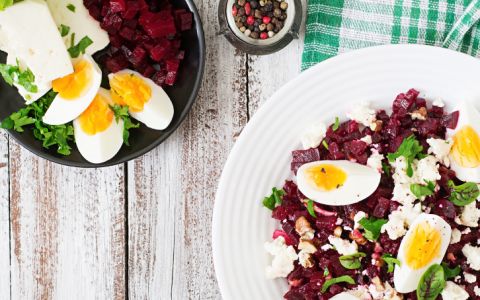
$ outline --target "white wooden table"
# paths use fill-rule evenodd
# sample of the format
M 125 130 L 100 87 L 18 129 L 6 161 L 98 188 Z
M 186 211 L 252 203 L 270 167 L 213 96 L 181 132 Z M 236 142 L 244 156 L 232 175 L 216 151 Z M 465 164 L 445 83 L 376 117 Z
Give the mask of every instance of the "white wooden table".
M 211 220 L 217 183 L 229 151 L 248 120 L 263 102 L 281 86 L 300 72 L 302 38 L 276 54 L 260 57 L 246 55 L 234 49 L 218 32 L 216 0 L 196 0 L 203 21 L 207 44 L 206 67 L 202 88 L 190 114 L 177 131 L 168 140 L 145 156 L 125 164 L 107 168 L 90 170 L 65 167 L 40 159 L 21 147 L 4 133 L 0 131 L 0 299 L 214 299 L 219 297 L 211 251 Z

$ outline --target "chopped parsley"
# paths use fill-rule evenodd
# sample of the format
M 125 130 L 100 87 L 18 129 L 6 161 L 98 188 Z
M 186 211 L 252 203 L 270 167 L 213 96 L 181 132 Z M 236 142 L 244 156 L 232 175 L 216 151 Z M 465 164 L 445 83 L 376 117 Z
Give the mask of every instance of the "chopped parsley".
M 379 219 L 372 217 L 368 218 L 362 218 L 359 222 L 363 227 L 365 231 L 364 236 L 366 238 L 371 241 L 373 241 L 377 240 L 380 235 L 382 226 L 387 223 L 387 219 Z
M 81 55 L 79 54 L 84 54 L 86 50 L 93 42 L 88 36 L 86 36 L 79 41 L 75 46 L 74 40 L 75 36 L 73 32 L 72 34 L 71 42 L 71 46 L 68 50 L 69 53 L 72 58 L 76 58 Z
M 129 141 L 129 137 L 130 135 L 129 130 L 132 128 L 137 128 L 139 127 L 139 123 L 133 123 L 128 112 L 128 106 L 121 106 L 117 104 L 114 105 L 110 107 L 114 112 L 115 117 L 117 124 L 120 119 L 124 120 L 123 131 L 123 140 L 125 145 L 130 146 Z
M 419 142 L 414 135 L 410 135 L 410 136 L 404 139 L 399 147 L 395 153 L 391 153 L 387 154 L 387 159 L 388 157 L 389 162 L 394 162 L 398 157 L 403 156 L 406 160 L 407 164 L 407 168 L 406 172 L 409 177 L 413 177 L 413 171 L 412 164 L 415 158 L 424 158 L 425 154 L 422 153 L 423 149 Z
M 312 217 L 317 218 L 316 213 L 315 215 L 314 205 L 313 201 L 309 199 L 307 202 L 307 210 Z
M 394 268 L 395 264 L 400 266 L 401 264 L 401 263 L 398 259 L 394 257 L 390 254 L 387 253 L 387 254 L 382 255 L 382 258 L 387 264 L 388 265 L 387 272 L 390 273 L 394 271 Z
M 267 208 L 271 210 L 273 210 L 277 205 L 281 205 L 282 203 L 282 198 L 281 198 L 285 193 L 286 192 L 282 189 L 279 190 L 275 187 L 273 187 L 272 190 L 272 194 L 269 196 L 264 198 L 263 201 L 263 205 Z
M 335 122 L 332 126 L 332 130 L 334 131 L 338 130 L 340 124 L 339 119 L 338 117 L 335 117 Z
M 5 129 L 14 130 L 18 132 L 23 132 L 25 126 L 32 126 L 34 137 L 42 142 L 43 147 L 48 149 L 53 146 L 57 147 L 57 153 L 64 155 L 70 155 L 71 151 L 70 143 L 73 139 L 74 130 L 72 124 L 70 123 L 62 125 L 48 125 L 42 122 L 43 117 L 56 95 L 56 92 L 51 91 L 35 102 L 13 113 L 1 122 L 0 127 Z
M 426 196 L 429 196 L 434 194 L 435 187 L 435 183 L 431 181 L 425 181 L 427 185 L 415 184 L 411 184 L 410 187 L 411 192 L 418 198 L 416 199 L 420 199 Z
M 459 185 L 455 185 L 453 181 L 448 181 L 448 185 L 451 189 L 451 193 L 449 199 L 452 203 L 458 206 L 464 206 L 469 204 L 476 200 L 479 197 L 480 193 L 479 189 L 476 183 L 472 182 L 466 182 Z
M 59 31 L 62 37 L 64 37 L 68 35 L 70 31 L 70 27 L 63 24 L 61 24 L 59 28 Z
M 73 4 L 69 3 L 66 7 L 68 7 L 66 8 L 73 12 L 77 11 L 76 10 L 76 8 Z
M 34 93 L 38 92 L 38 87 L 34 84 L 35 80 L 35 77 L 31 70 L 28 67 L 25 71 L 20 69 L 19 62 L 17 59 L 17 65 L 0 64 L 0 73 L 4 79 L 6 83 L 11 86 L 15 83 L 23 87 L 27 92 Z
M 329 150 L 329 146 L 327 142 L 324 140 L 322 141 L 322 145 L 323 145 L 325 149 Z

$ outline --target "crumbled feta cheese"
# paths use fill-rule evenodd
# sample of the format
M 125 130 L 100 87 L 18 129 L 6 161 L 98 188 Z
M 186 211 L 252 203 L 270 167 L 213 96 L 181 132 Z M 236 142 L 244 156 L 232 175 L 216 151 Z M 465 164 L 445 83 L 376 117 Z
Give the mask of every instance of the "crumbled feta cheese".
M 466 226 L 471 227 L 478 227 L 478 225 L 480 217 L 480 209 L 476 209 L 476 201 L 473 202 L 463 207 L 461 215 L 456 217 L 455 221 L 457 224 Z
M 468 234 L 471 233 L 471 229 L 467 227 L 468 228 L 466 228 L 460 233 L 464 234 Z
M 432 105 L 438 107 L 444 107 L 445 105 L 445 104 L 441 98 L 437 98 L 433 101 Z
M 474 290 L 475 295 L 480 296 L 480 289 L 477 285 L 476 287 L 475 285 Z
M 422 120 L 426 120 L 426 116 L 425 116 L 422 114 L 418 112 L 412 112 L 411 115 L 412 120 L 417 120 L 415 119 Z
M 454 244 L 457 243 L 461 240 L 461 234 L 462 234 L 456 227 L 454 230 L 453 228 L 451 235 L 451 239 L 450 244 Z
M 346 231 L 353 231 L 353 229 L 351 227 L 347 226 L 343 226 L 343 229 Z
M 303 134 L 301 138 L 301 142 L 304 149 L 306 149 L 315 148 L 319 146 L 321 142 L 324 138 L 326 134 L 327 128 L 325 124 L 323 123 L 315 123 L 308 127 L 306 131 Z
M 323 245 L 319 248 L 323 251 L 326 251 L 334 248 L 333 247 L 333 246 L 329 244 L 325 244 Z
M 377 171 L 382 172 L 382 161 L 384 158 L 384 156 L 377 151 L 379 150 L 373 149 L 372 148 L 371 154 L 367 161 L 367 166 L 377 170 Z
M 429 146 L 428 152 L 429 154 L 433 154 L 438 161 L 448 167 L 450 166 L 449 154 L 453 143 L 450 139 L 446 140 L 440 139 L 430 138 L 426 140 L 430 147 Z
M 358 247 L 355 241 L 350 242 L 341 238 L 333 236 L 329 236 L 328 239 L 330 243 L 336 250 L 339 254 L 344 255 L 349 255 L 354 254 L 358 252 Z
M 465 281 L 469 283 L 473 283 L 476 282 L 477 278 L 475 275 L 468 273 L 464 273 L 463 276 L 464 274 Z
M 351 112 L 347 113 L 347 117 L 365 126 L 370 127 L 376 120 L 376 111 L 370 107 L 368 103 L 362 103 L 359 105 L 355 106 L 355 107 Z
M 360 286 L 355 289 L 347 290 L 334 296 L 334 297 L 330 298 L 330 300 L 337 300 L 352 299 L 352 295 L 355 299 L 364 300 L 372 300 L 372 297 L 369 292 L 367 288 L 363 286 Z
M 364 142 L 368 145 L 372 144 L 372 137 L 371 135 L 367 135 L 362 138 L 360 140 Z
M 405 235 L 407 231 L 408 226 L 410 226 L 418 215 L 422 213 L 420 203 L 418 203 L 414 206 L 409 206 L 407 205 L 401 206 L 396 210 L 391 213 L 388 217 L 388 222 L 381 227 L 381 233 L 386 232 L 391 240 L 396 240 L 396 239 Z
M 354 219 L 354 229 L 361 228 L 361 225 L 359 223 L 360 220 L 367 217 L 366 213 L 362 211 L 359 211 L 355 214 Z
M 287 246 L 283 237 L 280 236 L 271 242 L 267 242 L 263 245 L 266 251 L 273 256 L 271 265 L 266 267 L 266 277 L 271 279 L 281 277 L 286 277 L 294 268 L 294 263 L 298 258 L 294 248 L 291 246 Z
M 454 300 L 466 300 L 469 298 L 469 294 L 460 286 L 451 281 L 447 281 L 445 287 L 441 293 L 443 299 Z
M 343 223 L 343 219 L 339 218 L 338 217 L 335 224 L 337 225 L 341 225 Z
M 434 156 L 430 155 L 429 155 L 424 158 L 418 161 L 414 175 L 416 177 L 417 183 L 423 183 L 426 181 L 430 181 L 435 182 L 440 179 L 441 179 L 441 175 L 439 173 L 438 168 L 437 161 Z
M 373 299 L 377 300 L 399 300 L 403 299 L 393 287 L 387 282 L 384 283 L 380 282 L 379 278 L 375 277 L 372 281 L 373 281 L 373 283 L 369 285 L 368 290 Z
M 462 252 L 465 256 L 467 258 L 467 262 L 471 268 L 477 271 L 480 271 L 480 247 L 476 247 L 471 245 L 472 244 L 468 244 L 463 247 Z

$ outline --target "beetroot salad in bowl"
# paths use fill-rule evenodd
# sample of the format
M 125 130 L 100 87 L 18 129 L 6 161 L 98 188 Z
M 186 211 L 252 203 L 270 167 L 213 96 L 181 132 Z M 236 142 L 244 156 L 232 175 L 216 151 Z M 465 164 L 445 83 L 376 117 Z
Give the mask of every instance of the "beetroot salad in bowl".
M 480 217 L 479 191 L 480 173 L 480 114 L 470 103 L 457 101 L 453 110 L 448 111 L 441 99 L 426 99 L 415 88 L 396 96 L 390 110 L 376 110 L 366 103 L 352 106 L 346 114 L 347 119 L 336 117 L 330 124 L 316 123 L 307 129 L 301 139 L 303 148 L 292 152 L 291 166 L 292 176 L 280 187 L 274 187 L 271 194 L 263 199 L 263 205 L 277 222 L 277 229 L 273 231 L 271 240 L 265 242 L 264 248 L 271 258 L 265 272 L 267 278 L 284 278 L 290 288 L 283 297 L 290 300 L 313 299 L 480 299 L 480 235 L 477 231 Z

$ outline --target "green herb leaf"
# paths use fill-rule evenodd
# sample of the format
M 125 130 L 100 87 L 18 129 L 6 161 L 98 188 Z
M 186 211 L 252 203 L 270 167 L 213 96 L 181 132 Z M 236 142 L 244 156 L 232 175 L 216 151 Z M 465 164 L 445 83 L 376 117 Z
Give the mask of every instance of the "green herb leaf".
M 72 4 L 71 3 L 66 6 L 67 8 L 68 9 L 73 12 L 77 11 L 76 10 L 76 7 Z
M 389 177 L 390 177 L 391 171 L 391 166 L 388 164 L 384 162 L 382 162 L 382 169 L 385 175 Z
M 355 283 L 354 279 L 351 276 L 345 275 L 335 278 L 333 278 L 326 280 L 322 287 L 321 292 L 321 293 L 325 293 L 329 288 L 331 286 L 334 284 L 340 283 L 344 282 L 350 284 L 355 284 Z
M 0 11 L 1 11 L 10 6 L 13 5 L 14 1 L 12 0 L 0 0 Z
M 419 283 L 416 291 L 418 300 L 435 300 L 445 287 L 446 282 L 445 281 L 445 277 L 443 268 L 438 264 L 434 264 L 427 269 L 427 270 L 422 276 Z
M 68 35 L 70 31 L 70 27 L 63 24 L 61 24 L 59 30 L 62 37 L 64 37 Z
M 378 238 L 381 232 L 381 227 L 389 221 L 385 219 L 379 219 L 372 217 L 369 218 L 362 218 L 359 222 L 363 227 L 365 231 L 364 236 L 366 238 L 371 241 L 376 241 Z
M 275 186 L 273 189 L 272 187 L 272 194 L 269 196 L 264 198 L 263 201 L 263 205 L 267 208 L 271 210 L 273 210 L 277 205 L 281 205 L 282 201 L 282 198 L 281 198 L 285 193 L 283 189 L 278 190 Z
M 315 213 L 314 206 L 314 205 L 313 201 L 309 199 L 307 202 L 307 209 L 310 215 L 315 218 L 317 217 Z
M 4 79 L 6 83 L 11 86 L 15 83 L 23 87 L 27 91 L 35 94 L 38 90 L 37 86 L 34 84 L 35 80 L 35 76 L 29 68 L 23 71 L 20 68 L 18 60 L 17 59 L 17 64 L 15 67 L 14 65 L 0 64 L 0 73 Z
M 323 275 L 326 276 L 328 276 L 330 274 L 328 268 L 325 268 L 324 271 Z
M 391 273 L 392 271 L 393 273 L 394 269 L 395 264 L 396 264 L 400 266 L 401 264 L 401 263 L 398 259 L 394 257 L 390 254 L 384 254 L 383 256 L 382 254 L 382 259 L 387 263 L 388 267 L 387 272 Z
M 77 45 L 73 46 L 74 44 L 74 34 L 72 34 L 72 40 L 71 45 L 72 45 L 68 50 L 69 53 L 72 58 L 76 58 L 81 55 L 79 54 L 84 54 L 86 50 L 93 42 L 88 36 L 86 36 L 79 41 Z
M 415 184 L 411 184 L 410 187 L 411 192 L 418 198 L 416 199 L 420 199 L 425 196 L 429 196 L 434 194 L 435 187 L 435 183 L 434 183 L 431 181 L 424 181 L 428 184 L 427 185 Z
M 339 119 L 338 117 L 335 117 L 335 122 L 332 126 L 332 130 L 335 131 L 338 129 L 340 124 Z
M 460 185 L 456 186 L 453 181 L 449 180 L 448 185 L 451 189 L 451 193 L 449 199 L 452 203 L 458 206 L 464 206 L 469 204 L 476 200 L 479 197 L 480 193 L 479 189 L 476 183 L 472 182 L 466 182 Z
M 448 264 L 447 264 L 444 262 L 443 261 L 441 265 L 442 267 L 444 272 L 445 280 L 447 280 L 453 278 L 454 278 L 459 275 L 461 271 L 461 267 L 458 265 L 453 268 L 449 268 Z
M 365 257 L 367 255 L 363 252 L 359 252 L 354 254 L 348 255 L 344 255 L 339 257 L 339 260 L 342 266 L 347 269 L 359 269 L 361 266 L 361 258 Z
M 323 139 L 322 144 L 325 148 L 326 149 L 328 150 L 329 148 L 328 143 L 324 140 Z
M 133 128 L 137 128 L 139 127 L 139 123 L 133 123 L 128 112 L 128 106 L 121 106 L 117 104 L 114 105 L 109 107 L 113 110 L 115 117 L 116 122 L 118 123 L 121 118 L 124 122 L 123 129 L 123 140 L 125 145 L 130 146 L 129 141 L 129 137 L 130 135 L 129 130 Z
M 394 162 L 397 158 L 401 156 L 405 157 L 407 164 L 407 168 L 406 172 L 409 177 L 413 177 L 413 172 L 412 163 L 415 158 L 422 158 L 426 155 L 422 154 L 423 148 L 413 134 L 407 138 L 403 140 L 402 144 L 399 147 L 395 153 L 391 153 L 387 154 L 387 157 L 390 162 Z

